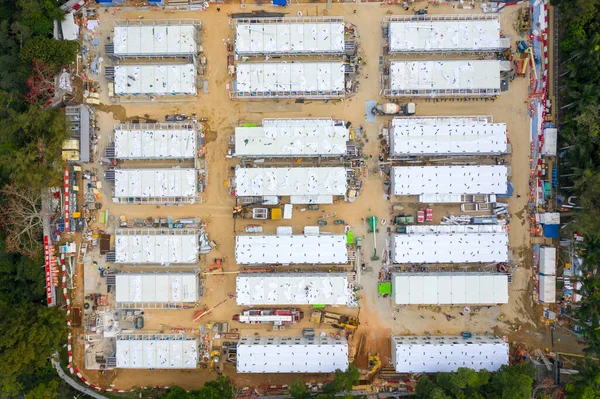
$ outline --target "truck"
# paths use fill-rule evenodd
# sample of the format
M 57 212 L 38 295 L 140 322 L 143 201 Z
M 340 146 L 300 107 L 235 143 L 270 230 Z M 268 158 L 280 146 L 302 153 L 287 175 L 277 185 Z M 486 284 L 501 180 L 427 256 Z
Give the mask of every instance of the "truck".
M 240 314 L 235 314 L 231 320 L 246 324 L 252 324 L 271 323 L 277 326 L 295 324 L 302 320 L 304 314 L 298 309 L 249 309 L 244 311 Z
M 389 103 L 385 103 L 377 104 L 372 110 L 373 114 L 378 115 L 414 115 L 416 112 L 416 104 L 411 102 L 404 105 L 401 104 L 388 102 Z

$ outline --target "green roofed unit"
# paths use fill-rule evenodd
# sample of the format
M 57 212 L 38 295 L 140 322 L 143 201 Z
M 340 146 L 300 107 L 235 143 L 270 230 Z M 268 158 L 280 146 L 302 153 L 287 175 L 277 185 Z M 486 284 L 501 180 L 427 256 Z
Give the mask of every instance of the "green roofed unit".
M 391 295 L 391 282 L 380 282 L 378 286 L 378 294 L 381 295 Z

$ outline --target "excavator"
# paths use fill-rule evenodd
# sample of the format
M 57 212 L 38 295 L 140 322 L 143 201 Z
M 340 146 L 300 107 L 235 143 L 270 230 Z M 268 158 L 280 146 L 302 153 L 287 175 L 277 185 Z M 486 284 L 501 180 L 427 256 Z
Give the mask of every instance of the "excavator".
M 214 350 L 210 353 L 211 361 L 209 367 L 209 373 L 212 373 L 214 370 L 214 365 L 216 361 L 217 363 L 220 361 L 219 354 L 220 356 L 220 351 L 218 350 Z
M 378 355 L 370 355 L 368 359 L 370 369 L 366 377 L 370 382 L 372 379 L 377 373 L 381 367 L 381 361 Z

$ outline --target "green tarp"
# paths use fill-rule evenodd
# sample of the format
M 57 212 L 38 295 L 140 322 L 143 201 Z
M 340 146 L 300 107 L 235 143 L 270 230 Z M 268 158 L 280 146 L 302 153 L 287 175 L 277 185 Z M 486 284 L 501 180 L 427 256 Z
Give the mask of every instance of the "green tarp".
M 386 295 L 391 295 L 391 282 L 380 282 L 378 286 L 378 291 L 379 295 L 383 295 L 388 294 Z

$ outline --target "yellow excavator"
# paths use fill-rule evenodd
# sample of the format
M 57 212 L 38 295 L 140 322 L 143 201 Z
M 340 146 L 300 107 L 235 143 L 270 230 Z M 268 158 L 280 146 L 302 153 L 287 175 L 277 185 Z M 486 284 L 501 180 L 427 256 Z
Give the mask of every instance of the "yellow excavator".
M 368 374 L 367 375 L 367 379 L 369 379 L 369 381 L 374 377 L 381 367 L 381 361 L 378 355 L 373 355 L 368 358 L 370 370 Z
M 214 350 L 210 353 L 211 361 L 209 367 L 209 373 L 212 373 L 214 370 L 214 364 L 215 362 L 219 362 L 220 358 L 219 360 L 220 351 L 218 350 Z

